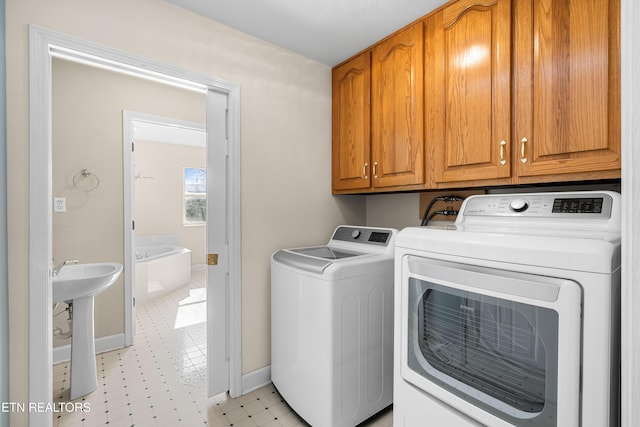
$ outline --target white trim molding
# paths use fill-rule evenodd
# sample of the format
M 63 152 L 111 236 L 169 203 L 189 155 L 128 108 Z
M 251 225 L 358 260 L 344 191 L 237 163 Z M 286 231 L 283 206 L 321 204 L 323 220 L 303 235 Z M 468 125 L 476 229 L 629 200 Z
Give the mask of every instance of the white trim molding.
M 271 367 L 270 365 L 248 373 L 242 376 L 242 395 L 246 394 L 263 387 L 271 383 Z
M 51 154 L 51 62 L 49 58 L 49 43 L 44 35 L 40 34 L 36 29 L 30 27 L 29 50 L 30 63 L 29 136 L 30 162 L 29 179 L 29 341 L 29 402 L 47 403 L 52 401 L 52 309 L 51 272 L 52 254 L 51 173 L 52 167 Z M 29 426 L 50 426 L 52 422 L 50 414 L 36 412 L 29 415 Z
M 640 290 L 638 286 L 640 279 L 638 268 L 640 264 L 640 226 L 637 221 L 640 214 L 640 200 L 637 196 L 640 192 L 640 173 L 635 169 L 640 162 L 640 82 L 637 77 L 640 73 L 640 58 L 637 53 L 637 48 L 640 44 L 640 29 L 637 24 L 640 20 L 640 3 L 636 0 L 621 0 L 621 76 L 622 100 L 621 104 L 622 130 L 622 195 L 623 211 L 622 236 L 621 342 L 621 427 L 632 427 L 640 425 L 640 407 L 637 403 L 640 399 L 640 368 L 637 363 L 640 358 Z
M 96 338 L 95 343 L 96 354 L 98 354 L 114 350 L 124 348 L 125 346 L 125 335 L 121 333 L 104 337 Z M 54 347 L 53 352 L 53 364 L 57 364 L 63 362 L 71 360 L 71 344 L 63 345 L 62 346 Z

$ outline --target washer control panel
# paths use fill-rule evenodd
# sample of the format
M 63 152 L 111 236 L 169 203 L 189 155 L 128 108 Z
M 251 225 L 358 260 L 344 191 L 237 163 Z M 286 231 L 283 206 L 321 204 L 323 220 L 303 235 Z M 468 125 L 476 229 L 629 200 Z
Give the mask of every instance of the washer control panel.
M 364 244 L 380 245 L 385 246 L 389 243 L 393 231 L 384 229 L 350 226 L 340 226 L 335 231 L 332 240 L 336 240 Z
M 586 192 L 584 193 L 538 193 L 499 195 L 484 195 L 471 197 L 465 201 L 462 211 L 464 216 L 511 216 L 557 218 L 610 218 L 613 198 L 608 193 Z

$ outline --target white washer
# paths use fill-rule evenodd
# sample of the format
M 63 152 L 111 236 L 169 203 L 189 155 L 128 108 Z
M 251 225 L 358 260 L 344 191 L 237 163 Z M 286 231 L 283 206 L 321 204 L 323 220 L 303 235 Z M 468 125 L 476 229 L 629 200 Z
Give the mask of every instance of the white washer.
M 393 375 L 393 262 L 396 230 L 369 227 L 339 226 L 326 246 L 279 250 L 273 254 L 271 265 L 271 374 L 273 383 L 286 401 L 302 418 L 314 427 L 352 427 L 369 418 L 392 403 Z
M 472 196 L 464 202 L 454 226 L 411 228 L 401 230 L 396 241 L 394 426 L 444 426 L 613 427 L 619 424 L 620 238 L 620 194 L 604 192 L 544 193 Z

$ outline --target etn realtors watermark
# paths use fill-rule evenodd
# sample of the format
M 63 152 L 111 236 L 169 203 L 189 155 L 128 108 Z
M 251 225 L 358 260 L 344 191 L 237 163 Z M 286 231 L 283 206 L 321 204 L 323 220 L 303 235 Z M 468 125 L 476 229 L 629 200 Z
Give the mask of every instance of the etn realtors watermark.
M 0 413 L 7 413 L 14 412 L 23 413 L 27 412 L 32 413 L 53 413 L 76 412 L 90 412 L 91 406 L 89 402 L 0 402 Z

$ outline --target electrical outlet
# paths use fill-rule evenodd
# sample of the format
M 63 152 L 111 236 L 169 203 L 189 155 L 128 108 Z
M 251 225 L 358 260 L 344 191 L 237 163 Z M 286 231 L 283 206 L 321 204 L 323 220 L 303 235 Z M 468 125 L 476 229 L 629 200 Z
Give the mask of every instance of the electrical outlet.
M 66 198 L 62 197 L 54 197 L 54 199 L 53 208 L 54 212 L 66 212 Z

